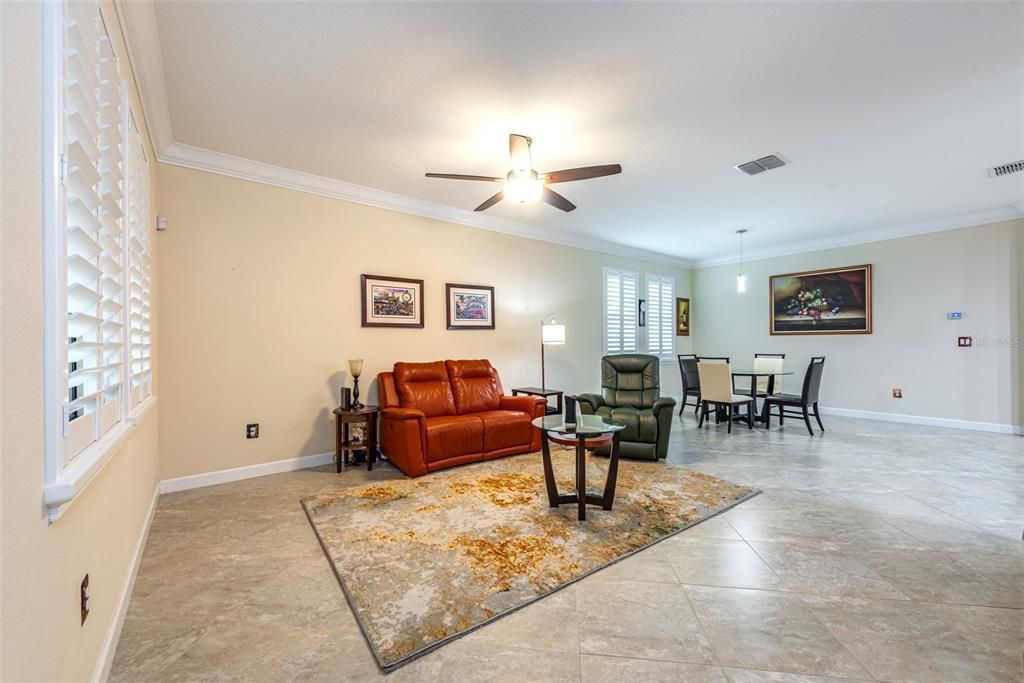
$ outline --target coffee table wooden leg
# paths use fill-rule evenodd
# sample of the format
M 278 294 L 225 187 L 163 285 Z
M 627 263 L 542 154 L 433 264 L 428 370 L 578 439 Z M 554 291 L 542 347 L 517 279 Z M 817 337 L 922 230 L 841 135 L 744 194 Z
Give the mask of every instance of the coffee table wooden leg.
M 585 458 L 586 454 L 585 439 L 581 436 L 577 438 L 576 455 L 576 480 L 578 512 L 578 520 L 583 522 L 586 518 L 586 479 Z
M 548 437 L 546 432 L 542 432 L 542 456 L 546 489 L 550 507 L 555 508 L 559 505 L 557 489 L 552 466 Z
M 619 461 L 620 444 L 619 433 L 615 432 L 613 435 L 613 442 L 610 455 L 609 468 L 602 501 L 602 509 L 607 510 L 612 510 L 617 480 L 617 473 Z

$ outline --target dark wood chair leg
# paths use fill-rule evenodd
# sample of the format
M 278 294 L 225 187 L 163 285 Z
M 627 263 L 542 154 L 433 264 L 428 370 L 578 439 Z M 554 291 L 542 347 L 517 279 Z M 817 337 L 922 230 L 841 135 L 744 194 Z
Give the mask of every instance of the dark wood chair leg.
M 752 401 L 747 408 L 747 415 L 748 429 L 752 431 L 754 424 L 754 404 Z
M 808 410 L 808 406 L 805 404 L 802 406 L 803 418 L 807 428 L 810 435 L 813 436 L 813 429 L 810 422 Z
M 730 404 L 727 415 L 728 415 L 727 420 L 727 433 L 731 435 L 731 429 L 733 421 L 732 417 L 733 407 L 735 407 Z
M 701 397 L 698 393 L 697 398 L 697 400 L 695 408 L 695 415 L 699 413 L 701 406 L 702 402 Z
M 826 431 L 825 430 L 821 421 L 819 411 L 819 407 L 817 402 L 813 406 L 813 413 L 816 420 L 822 432 Z
M 701 428 L 707 415 L 707 402 L 703 402 L 698 406 L 699 414 L 699 419 L 698 428 Z
M 782 427 L 784 422 L 784 418 L 785 414 L 784 409 L 784 405 L 781 403 L 779 403 L 779 415 L 780 427 Z

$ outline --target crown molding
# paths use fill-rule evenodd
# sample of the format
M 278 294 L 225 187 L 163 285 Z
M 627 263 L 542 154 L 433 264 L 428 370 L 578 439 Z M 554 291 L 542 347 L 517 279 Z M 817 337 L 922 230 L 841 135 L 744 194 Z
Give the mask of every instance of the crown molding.
M 623 245 L 573 233 L 542 228 L 519 222 L 457 208 L 446 205 L 269 164 L 174 142 L 157 158 L 162 163 L 209 172 L 240 179 L 428 218 L 611 255 L 683 268 L 693 268 L 692 260 Z
M 122 35 L 128 51 L 128 58 L 136 88 L 140 95 L 143 113 L 151 145 L 158 157 L 173 143 L 173 133 L 155 7 L 153 0 L 114 0 L 114 7 L 119 19 Z
M 916 223 L 891 226 L 872 230 L 854 232 L 834 237 L 786 244 L 773 248 L 744 253 L 744 262 L 748 262 L 889 240 L 971 227 L 1009 220 L 1024 218 L 1024 202 L 997 207 L 992 209 Z M 693 268 L 701 269 L 737 263 L 740 259 L 735 255 L 694 260 Z

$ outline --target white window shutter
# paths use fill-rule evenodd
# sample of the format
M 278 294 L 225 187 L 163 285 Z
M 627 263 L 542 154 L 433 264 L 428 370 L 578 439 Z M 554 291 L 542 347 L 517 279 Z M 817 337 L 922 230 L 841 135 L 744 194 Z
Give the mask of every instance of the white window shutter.
M 63 362 L 66 394 L 63 460 L 68 462 L 122 419 L 124 375 L 125 273 L 123 208 L 124 172 L 124 93 L 116 59 L 96 2 L 68 2 L 64 4 L 64 54 L 62 170 L 65 290 L 66 294 L 67 340 Z
M 127 201 L 128 297 L 128 344 L 129 408 L 133 408 L 152 394 L 151 334 L 151 265 L 149 184 L 150 180 L 149 164 L 141 134 L 136 125 L 133 117 L 129 115 L 128 150 L 128 190 Z
M 674 355 L 675 330 L 674 321 L 674 278 L 647 275 L 647 318 L 646 322 L 647 344 L 647 352 L 665 359 L 672 359 Z
M 633 353 L 638 350 L 637 310 L 638 275 L 633 272 L 609 269 L 605 269 L 604 315 L 605 337 L 605 354 Z

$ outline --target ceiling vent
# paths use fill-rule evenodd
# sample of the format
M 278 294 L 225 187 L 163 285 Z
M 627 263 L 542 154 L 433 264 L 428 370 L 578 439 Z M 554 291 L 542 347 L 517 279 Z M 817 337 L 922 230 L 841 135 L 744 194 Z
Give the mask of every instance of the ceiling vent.
M 999 177 L 1015 173 L 1024 172 L 1024 160 L 1013 162 L 994 167 L 988 168 L 988 177 Z
M 785 166 L 786 162 L 776 155 L 770 155 L 758 159 L 735 166 L 736 169 L 748 175 L 756 175 L 763 172 Z

